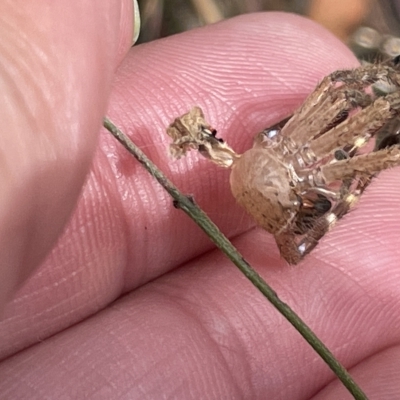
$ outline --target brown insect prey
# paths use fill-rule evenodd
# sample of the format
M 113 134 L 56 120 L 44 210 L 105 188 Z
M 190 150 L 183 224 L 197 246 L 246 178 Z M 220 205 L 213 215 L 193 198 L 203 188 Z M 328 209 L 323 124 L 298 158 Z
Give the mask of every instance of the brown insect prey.
M 169 150 L 174 157 L 178 158 L 195 148 L 203 155 L 220 166 L 231 168 L 230 182 L 233 195 L 262 228 L 274 235 L 282 257 L 290 264 L 296 264 L 315 248 L 319 241 L 356 203 L 375 175 L 380 171 L 400 164 L 400 56 L 383 63 L 363 66 L 356 69 L 337 71 L 325 77 L 297 111 L 289 118 L 276 125 L 257 134 L 252 148 L 240 155 L 236 153 L 221 139 L 216 136 L 217 132 L 205 121 L 203 111 L 196 106 L 186 114 L 176 119 L 167 129 L 167 133 L 173 140 Z

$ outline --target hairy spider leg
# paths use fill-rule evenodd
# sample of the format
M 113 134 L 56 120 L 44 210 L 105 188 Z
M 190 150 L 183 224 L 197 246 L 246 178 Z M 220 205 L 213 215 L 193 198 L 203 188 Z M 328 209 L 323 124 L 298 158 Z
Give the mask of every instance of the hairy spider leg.
M 359 155 L 347 160 L 338 161 L 334 163 L 322 166 L 319 173 L 324 181 L 328 184 L 337 180 L 342 180 L 347 177 L 350 178 L 359 175 L 365 176 L 368 175 L 373 175 L 383 170 L 390 168 L 395 167 L 400 165 L 400 148 L 397 144 L 390 147 L 367 154 Z
M 365 66 L 350 70 L 337 71 L 324 78 L 313 93 L 308 97 L 303 105 L 288 122 L 282 130 L 282 135 L 288 138 L 289 146 L 284 146 L 294 153 L 299 149 L 304 162 L 308 166 L 322 158 L 335 149 L 335 140 L 340 134 L 344 134 L 343 141 L 347 143 L 354 143 L 354 147 L 362 147 L 374 133 L 384 125 L 386 119 L 394 116 L 397 112 L 391 110 L 396 108 L 394 103 L 385 114 L 380 113 L 376 128 L 372 127 L 368 132 L 361 131 L 362 138 L 355 134 L 360 131 L 346 124 L 348 114 L 352 109 L 359 108 L 364 109 L 372 104 L 372 97 L 363 90 L 380 81 L 386 81 L 400 88 L 400 72 L 396 69 L 400 69 L 400 56 L 384 63 Z M 377 113 L 385 109 L 385 101 L 379 101 L 375 106 Z M 363 120 L 371 120 L 372 108 L 362 114 Z M 396 102 L 397 94 L 393 93 L 387 100 Z M 331 132 L 337 125 L 343 128 Z M 310 148 L 307 143 L 311 141 L 316 140 Z M 334 87 L 339 83 L 343 83 L 338 87 Z M 321 127 L 326 127 L 322 132 Z M 348 141 L 349 137 L 353 141 Z M 320 147 L 322 142 L 324 146 Z
M 354 69 L 335 71 L 323 79 L 314 91 L 310 94 L 301 108 L 297 111 L 294 119 L 289 121 L 286 128 L 291 132 L 290 136 L 295 137 L 300 136 L 300 138 L 304 137 L 303 133 L 297 131 L 297 125 L 311 116 L 323 123 L 332 116 L 323 117 L 326 112 L 325 106 L 327 102 L 337 101 L 332 94 L 336 89 L 340 94 L 341 86 L 335 87 L 338 83 L 343 83 L 349 88 L 353 89 L 358 95 L 359 99 L 355 96 L 347 96 L 344 98 L 350 102 L 349 107 L 345 107 L 338 105 L 338 110 L 351 109 L 355 107 L 364 107 L 369 104 L 362 105 L 368 97 L 363 99 L 363 95 L 366 95 L 362 91 L 373 84 L 383 80 L 391 83 L 400 88 L 400 59 L 400 55 L 383 63 L 364 66 Z M 314 138 L 314 132 L 310 131 L 307 136 L 310 138 Z M 316 114 L 321 108 L 325 112 Z M 335 111 L 335 104 L 330 110 Z M 339 114 L 333 112 L 333 117 Z M 327 126 L 326 122 L 323 126 Z
M 326 214 L 315 222 L 313 227 L 306 233 L 298 243 L 294 240 L 292 227 L 290 227 L 279 235 L 276 239 L 283 256 L 289 263 L 296 264 L 299 262 L 316 247 L 319 241 L 327 232 L 333 228 L 335 224 L 355 206 L 361 196 L 378 172 L 391 167 L 400 166 L 400 140 L 398 130 L 393 134 L 387 132 L 385 137 L 389 138 L 386 145 L 383 141 L 378 150 L 368 154 L 355 156 L 351 158 L 347 158 L 321 167 L 321 172 L 327 185 L 332 182 L 341 180 L 343 183 L 339 191 L 340 197 L 330 212 Z M 383 129 L 389 129 L 394 126 L 390 121 Z M 356 187 L 352 189 L 350 188 L 356 179 L 357 181 Z
M 342 198 L 336 202 L 331 211 L 316 220 L 312 228 L 305 233 L 299 241 L 296 240 L 296 237 L 293 233 L 293 227 L 288 228 L 284 231 L 275 236 L 276 242 L 283 258 L 290 264 L 296 265 L 317 246 L 319 242 L 327 232 L 331 230 L 340 219 L 350 211 L 357 203 L 362 194 L 371 182 L 372 177 L 361 177 L 358 182 L 356 188 L 350 192 L 345 188 Z
M 400 92 L 393 93 L 376 99 L 373 103 L 357 113 L 357 114 L 344 121 L 320 137 L 310 143 L 310 149 L 317 158 L 323 157 L 337 149 L 352 143 L 356 147 L 361 147 L 367 143 L 369 139 L 384 127 L 388 120 L 395 118 L 400 112 Z
M 387 61 L 375 64 L 370 64 L 350 70 L 339 70 L 330 74 L 329 77 L 333 82 L 342 82 L 348 85 L 354 85 L 358 86 L 361 82 L 364 88 L 380 81 L 386 81 L 400 88 L 400 56 L 396 56 L 395 58 L 387 60 Z
M 329 128 L 337 125 L 345 119 L 350 111 L 358 107 L 365 107 L 372 103 L 370 95 L 362 91 L 363 86 L 351 88 L 345 88 L 344 86 L 334 87 L 336 83 L 331 81 L 329 76 L 322 80 L 315 91 L 310 94 L 303 105 L 291 118 L 282 129 L 281 134 L 289 141 L 291 153 L 296 152 L 313 139 L 322 135 L 326 130 L 322 131 L 320 127 Z

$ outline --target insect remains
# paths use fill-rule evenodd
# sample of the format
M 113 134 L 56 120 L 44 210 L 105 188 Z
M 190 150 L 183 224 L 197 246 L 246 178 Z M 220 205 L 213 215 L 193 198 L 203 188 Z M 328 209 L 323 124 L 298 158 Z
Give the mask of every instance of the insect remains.
M 357 202 L 376 174 L 385 169 L 400 165 L 400 56 L 386 62 L 364 66 L 351 70 L 339 70 L 325 77 L 297 111 L 289 118 L 276 125 L 257 134 L 252 148 L 240 155 L 236 153 L 221 139 L 217 137 L 217 132 L 205 121 L 203 111 L 197 106 L 186 114 L 176 119 L 167 129 L 167 133 L 173 140 L 170 149 L 172 155 L 178 159 L 193 148 L 220 166 L 231 168 L 230 183 L 233 195 L 262 228 L 274 235 L 282 257 L 290 264 L 297 264 L 316 247 L 319 241 Z

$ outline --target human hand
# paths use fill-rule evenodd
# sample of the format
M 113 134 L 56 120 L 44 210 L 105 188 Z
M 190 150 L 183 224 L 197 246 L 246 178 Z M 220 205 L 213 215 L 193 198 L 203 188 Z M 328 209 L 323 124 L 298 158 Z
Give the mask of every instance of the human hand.
M 0 390 L 1 398 L 162 398 L 310 398 L 331 381 L 333 375 L 314 352 L 220 252 L 216 251 L 201 231 L 180 211 L 173 208 L 171 199 L 110 135 L 103 131 L 85 187 L 74 214 L 57 246 L 5 310 L 6 319 L 0 324 L 1 347 Z M 235 203 L 229 191 L 228 171 L 221 170 L 194 154 L 181 161 L 171 161 L 165 152 L 169 141 L 164 132 L 171 119 L 198 103 L 221 134 L 239 152 L 250 146 L 253 134 L 291 113 L 324 75 L 336 69 L 357 65 L 352 53 L 321 28 L 297 16 L 270 13 L 245 16 L 132 49 L 117 74 L 108 114 L 185 193 L 190 193 L 278 293 L 283 300 L 290 304 L 351 371 L 360 385 L 374 398 L 383 398 L 397 388 L 398 299 L 397 236 L 399 229 L 396 206 L 399 180 L 395 169 L 381 174 L 362 199 L 359 208 L 341 222 L 299 267 L 288 267 L 280 258 L 272 237 L 259 230 L 248 230 L 252 224 Z M 94 137 L 102 115 L 101 106 L 89 125 L 82 110 L 80 129 L 74 130 L 73 119 L 66 121 L 56 140 L 68 140 L 69 130 Z M 341 386 L 332 384 L 319 398 L 346 398 Z M 376 373 L 380 367 L 388 376 L 380 380 Z M 53 173 L 63 183 L 62 173 Z M 40 226 L 47 233 L 47 221 Z M 84 153 L 90 159 L 90 147 Z M 130 293 L 115 302 L 122 293 Z

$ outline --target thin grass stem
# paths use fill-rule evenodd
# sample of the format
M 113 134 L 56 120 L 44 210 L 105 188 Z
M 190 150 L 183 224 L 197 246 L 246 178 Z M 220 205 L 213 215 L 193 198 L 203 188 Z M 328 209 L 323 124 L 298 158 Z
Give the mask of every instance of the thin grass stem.
M 132 141 L 106 117 L 104 120 L 104 126 L 145 168 L 162 186 L 170 195 L 174 200 L 176 205 L 191 217 L 195 222 L 251 282 L 268 300 L 295 328 L 319 355 L 326 363 L 356 400 L 366 400 L 367 397 L 356 383 L 348 372 L 325 345 L 289 306 L 278 298 L 277 294 L 249 264 L 226 237 L 222 234 L 218 228 L 208 217 L 199 206 L 196 205 L 192 198 L 181 193 L 178 189 Z

